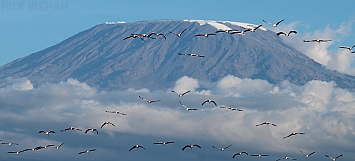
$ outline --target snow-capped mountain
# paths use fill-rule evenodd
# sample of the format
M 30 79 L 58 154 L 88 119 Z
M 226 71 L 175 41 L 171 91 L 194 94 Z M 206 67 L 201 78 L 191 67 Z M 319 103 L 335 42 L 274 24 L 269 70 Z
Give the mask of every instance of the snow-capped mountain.
M 177 79 L 183 76 L 187 76 L 204 81 L 215 81 L 228 75 L 233 75 L 242 78 L 264 79 L 272 83 L 276 83 L 286 80 L 296 84 L 301 85 L 311 80 L 335 81 L 338 86 L 345 88 L 353 88 L 355 84 L 355 77 L 326 69 L 321 65 L 293 48 L 284 44 L 281 39 L 273 32 L 261 27 L 254 32 L 248 32 L 244 35 L 238 34 L 230 34 L 221 32 L 208 37 L 196 37 L 195 34 L 214 33 L 218 30 L 232 29 L 241 30 L 248 28 L 253 28 L 257 25 L 247 23 L 222 21 L 186 20 L 155 20 L 151 21 L 108 23 L 103 23 L 81 32 L 55 45 L 12 62 L 0 67 L 0 85 L 4 86 L 12 82 L 10 78 L 28 77 L 35 86 L 45 83 L 54 83 L 73 78 L 104 90 L 108 90 L 132 88 L 140 88 L 159 89 L 170 88 Z M 166 37 L 166 41 L 163 36 L 154 37 L 155 39 L 144 37 L 145 42 L 138 38 L 132 38 L 124 39 L 132 34 L 148 34 L 152 32 L 163 33 Z M 193 53 L 205 56 L 203 57 L 193 57 L 177 54 L 180 53 L 184 54 Z M 169 32 L 178 33 L 185 29 L 187 30 L 179 37 Z

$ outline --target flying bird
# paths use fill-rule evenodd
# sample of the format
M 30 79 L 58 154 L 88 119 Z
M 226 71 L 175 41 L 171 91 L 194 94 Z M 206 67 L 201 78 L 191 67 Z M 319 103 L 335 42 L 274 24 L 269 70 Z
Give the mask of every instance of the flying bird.
M 217 106 L 216 102 L 213 100 L 208 100 L 210 99 L 206 100 L 202 103 L 202 107 L 205 103 L 210 103 L 208 104 L 212 103 L 216 106 Z
M 312 40 L 303 40 L 303 42 L 316 42 L 320 44 L 322 42 L 328 42 L 333 40 L 326 40 L 318 39 L 314 39 Z
M 143 98 L 140 96 L 138 97 L 141 98 L 143 100 L 147 101 L 149 103 L 162 101 L 160 100 L 150 100 Z
M 253 154 L 249 156 L 256 156 L 260 158 L 265 156 L 265 157 L 269 155 L 266 154 Z
M 302 151 L 299 151 L 306 156 L 304 157 L 308 157 L 307 158 L 311 156 L 311 155 L 315 153 L 315 151 L 311 153 L 307 154 Z
M 106 111 L 104 112 L 117 114 L 127 115 L 127 114 L 117 111 Z
M 198 57 L 204 57 L 204 56 L 192 53 L 188 54 L 184 54 L 178 53 L 180 55 L 184 55 L 193 57 L 197 56 Z
M 67 128 L 63 130 L 61 130 L 61 132 L 69 130 L 75 131 L 73 130 L 81 131 L 83 130 L 73 127 L 68 127 L 70 128 Z
M 138 148 L 136 149 L 141 148 L 147 150 L 142 146 L 137 144 L 135 145 L 131 148 L 128 150 L 130 151 L 136 148 Z
M 333 158 L 331 156 L 327 155 L 324 155 L 329 158 L 333 161 L 335 161 L 340 157 L 344 155 L 342 154 L 338 155 L 337 157 Z
M 165 142 L 156 142 L 153 144 L 160 144 L 166 146 L 164 145 L 170 144 L 175 142 L 169 141 Z
M 101 125 L 101 128 L 103 128 L 103 126 L 110 124 L 113 126 L 116 126 L 112 123 L 107 121 L 105 122 Z
M 16 143 L 7 142 L 9 143 L 5 142 L 0 144 L 5 144 L 9 146 L 14 145 L 20 145 Z
M 287 160 L 298 160 L 287 156 L 286 157 L 280 158 L 275 161 L 278 161 L 282 159 Z
M 148 38 L 151 38 L 152 35 L 155 35 L 156 37 L 160 36 L 160 35 L 164 37 L 165 41 L 166 39 L 166 38 L 164 34 L 160 33 L 150 32 L 152 33 L 148 34 Z
M 169 31 L 171 33 L 177 36 L 178 37 L 179 37 L 183 34 L 182 33 L 186 31 L 186 27 L 182 32 L 178 33 L 176 33 Z
M 189 111 L 190 110 L 197 110 L 199 109 L 195 109 L 189 108 L 182 103 L 181 102 L 180 100 L 179 102 L 185 109 L 185 110 Z
M 276 124 L 269 122 L 264 122 L 260 124 L 255 125 L 257 126 L 266 125 L 278 126 Z
M 89 150 L 84 151 L 77 153 L 80 154 L 87 153 L 87 154 L 93 151 L 96 151 L 96 149 L 91 149 Z
M 240 157 L 243 153 L 244 154 L 248 155 L 248 153 L 243 151 L 242 152 L 238 152 L 233 155 L 233 158 L 235 158 L 235 156 L 239 155 Z
M 57 151 L 58 150 L 60 149 L 60 147 L 65 143 L 61 143 L 61 144 L 55 147 Z
M 291 136 L 300 134 L 301 135 L 306 133 L 298 132 L 293 132 L 287 136 L 284 137 L 284 139 L 285 139 Z
M 339 46 L 339 48 L 348 49 L 350 52 L 355 46 L 354 44 L 352 47 L 343 46 Z
M 331 156 L 325 155 L 325 156 L 330 158 L 332 161 L 336 161 L 336 159 L 344 155 L 340 154 L 340 155 L 334 158 L 330 157 Z
M 194 35 L 197 37 L 198 36 L 203 36 L 208 38 L 210 35 L 217 35 L 214 33 L 211 33 L 207 34 L 198 34 Z
M 55 132 L 51 130 L 52 131 L 46 131 L 42 130 L 37 133 L 43 133 L 47 135 L 48 137 L 50 133 L 55 133 Z
M 184 96 L 186 94 L 190 92 L 191 91 L 187 91 L 181 94 L 179 94 L 173 90 L 171 91 L 176 94 L 180 97 L 180 98 Z
M 96 132 L 98 135 L 98 133 L 97 129 L 93 128 L 89 128 L 84 132 L 86 133 L 90 131 L 91 132 Z
M 187 145 L 182 148 L 182 150 L 186 150 L 184 149 L 189 148 L 192 150 L 192 149 L 194 146 L 200 148 L 202 147 L 196 144 L 191 144 L 193 145 Z
M 273 27 L 277 27 L 280 23 L 284 21 L 284 19 L 281 20 L 274 24 L 275 23 L 268 22 L 264 20 L 263 19 L 264 22 L 272 25 Z
M 243 111 L 244 110 L 230 107 L 220 106 L 220 108 L 229 109 L 227 110 L 235 111 L 235 110 L 239 111 Z
M 146 41 L 144 39 L 137 34 L 133 34 L 129 36 L 128 36 L 122 40 L 125 40 L 129 38 L 135 38 L 139 37 L 142 41 Z
M 292 30 L 287 33 L 282 32 L 278 32 L 277 35 L 278 36 L 282 34 L 286 36 L 287 37 L 292 33 L 297 34 L 297 32 L 293 30 Z
M 232 146 L 233 145 L 229 145 L 229 146 L 222 148 L 220 148 L 213 146 L 212 147 L 219 150 L 223 151 L 228 148 Z

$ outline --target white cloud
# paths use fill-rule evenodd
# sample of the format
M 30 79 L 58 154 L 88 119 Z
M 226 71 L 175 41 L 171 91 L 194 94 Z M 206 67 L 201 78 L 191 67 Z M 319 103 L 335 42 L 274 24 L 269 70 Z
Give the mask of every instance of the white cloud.
M 286 37 L 282 36 L 282 38 L 286 44 L 293 47 L 302 53 L 308 56 L 317 62 L 323 65 L 327 68 L 331 70 L 336 70 L 340 72 L 348 74 L 355 75 L 355 69 L 351 65 L 354 61 L 354 55 L 347 50 L 339 49 L 337 46 L 347 46 L 347 44 L 338 45 L 341 41 L 352 33 L 352 27 L 355 21 L 352 17 L 348 22 L 342 23 L 338 28 L 334 29 L 328 25 L 324 29 L 320 29 L 313 32 L 307 33 L 302 33 L 298 32 L 297 34 Z M 283 31 L 287 32 L 291 30 L 297 30 L 298 27 L 303 25 L 299 22 L 293 22 L 289 24 L 283 23 L 276 28 L 271 29 L 275 32 Z M 303 40 L 311 40 L 314 39 L 329 39 L 333 41 L 323 43 L 304 43 Z M 336 49 L 329 48 L 337 44 Z M 352 44 L 348 45 L 351 46 Z
M 184 76 L 182 77 L 176 81 L 175 85 L 173 89 L 174 90 L 179 93 L 181 93 L 185 92 L 189 90 L 193 92 L 197 89 L 195 88 L 199 88 L 198 80 L 194 79 L 195 78 L 190 78 L 186 76 Z
M 204 82 L 185 76 L 176 81 L 174 89 L 179 90 L 194 90 L 188 96 L 180 98 L 169 91 L 150 91 L 145 89 L 137 90 L 132 89 L 123 91 L 101 92 L 94 89 L 86 84 L 73 79 L 56 84 L 39 86 L 28 91 L 8 90 L 0 90 L 0 95 L 4 96 L 8 95 L 17 99 L 0 99 L 0 119 L 3 124 L 0 134 L 0 138 L 20 143 L 19 149 L 50 143 L 57 144 L 65 142 L 63 149 L 66 153 L 66 157 L 77 157 L 77 151 L 93 148 L 101 149 L 97 151 L 103 159 L 109 160 L 118 157 L 114 154 L 102 156 L 104 150 L 125 154 L 124 158 L 130 158 L 130 153 L 126 154 L 128 149 L 135 144 L 144 142 L 148 152 L 146 158 L 157 160 L 166 160 L 162 158 L 155 158 L 161 151 L 152 143 L 156 141 L 172 140 L 177 142 L 164 148 L 172 148 L 164 151 L 176 157 L 182 157 L 181 150 L 182 146 L 192 143 L 203 144 L 200 153 L 209 156 L 207 160 L 215 160 L 219 156 L 211 152 L 211 145 L 234 145 L 224 153 L 229 159 L 236 151 L 247 150 L 251 153 L 255 152 L 275 154 L 275 158 L 285 155 L 300 155 L 299 150 L 341 153 L 351 158 L 355 131 L 355 93 L 343 89 L 337 88 L 335 83 L 314 80 L 302 86 L 298 86 L 285 81 L 277 85 L 273 85 L 263 80 L 243 79 L 232 76 L 225 77 L 216 82 Z M 210 98 L 215 99 L 218 104 L 238 108 L 242 106 L 243 112 L 233 111 L 222 109 L 211 104 L 201 105 L 202 101 Z M 83 129 L 94 128 L 99 129 L 99 135 L 74 131 L 62 132 L 58 131 L 71 126 Z M 53 155 L 62 158 L 57 150 L 50 150 L 45 153 L 33 153 L 33 157 L 47 157 Z M 140 94 L 153 98 L 161 99 L 163 101 L 150 104 L 138 98 Z M 305 132 L 305 135 L 283 139 L 283 137 L 294 131 Z M 38 130 L 54 130 L 58 133 L 48 136 L 38 134 Z M 198 111 L 187 111 L 177 102 L 179 101 L 190 107 L 198 108 Z M 276 123 L 278 127 L 268 126 L 254 126 L 265 121 Z M 106 110 L 117 110 L 128 115 L 105 113 Z M 104 121 L 109 121 L 117 125 L 100 127 Z M 27 81 L 23 81 L 18 86 L 29 83 Z M 208 92 L 208 95 L 200 94 Z

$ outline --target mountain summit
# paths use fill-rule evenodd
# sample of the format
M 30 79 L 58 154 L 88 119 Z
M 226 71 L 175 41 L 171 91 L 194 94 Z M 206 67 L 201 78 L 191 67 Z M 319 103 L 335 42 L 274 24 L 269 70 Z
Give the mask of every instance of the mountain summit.
M 239 34 L 231 34 L 220 32 L 207 37 L 194 35 L 201 34 L 214 33 L 218 30 L 234 29 L 239 31 L 257 26 L 252 24 L 225 21 L 179 20 L 154 20 L 150 21 L 109 23 L 101 24 L 79 33 L 53 46 L 19 59 L 0 67 L 0 86 L 4 86 L 9 83 L 5 78 L 10 77 L 15 78 L 28 77 L 35 86 L 45 83 L 55 83 L 73 78 L 103 90 L 109 90 L 133 88 L 139 88 L 158 89 L 171 88 L 176 80 L 183 76 L 187 76 L 204 81 L 215 81 L 228 75 L 232 75 L 242 78 L 264 79 L 272 83 L 277 83 L 284 80 L 288 80 L 294 84 L 302 85 L 311 80 L 335 81 L 340 88 L 355 88 L 355 77 L 328 70 L 308 57 L 293 48 L 283 44 L 282 40 L 273 32 L 261 27 L 254 32 L 247 32 L 243 35 Z M 152 36 L 153 38 L 141 37 L 145 40 L 138 38 L 124 39 L 132 34 L 148 34 L 152 32 L 163 33 L 166 39 L 162 36 Z M 179 54 L 186 54 L 194 53 L 205 57 L 193 57 Z M 180 37 L 169 32 L 179 33 L 186 29 Z

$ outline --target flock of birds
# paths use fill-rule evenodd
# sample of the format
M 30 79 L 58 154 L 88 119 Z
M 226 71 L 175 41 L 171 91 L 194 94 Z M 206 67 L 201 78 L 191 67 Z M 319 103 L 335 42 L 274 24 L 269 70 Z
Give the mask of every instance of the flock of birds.
M 206 37 L 213 36 L 217 34 L 222 32 L 230 34 L 238 34 L 243 35 L 247 32 L 254 32 L 263 25 L 259 25 L 248 28 L 240 27 L 244 29 L 240 31 L 235 29 L 227 30 L 219 30 L 214 33 L 196 34 L 195 37 Z M 132 38 L 138 38 L 145 42 L 145 38 L 151 39 L 155 39 L 161 36 L 166 40 L 166 36 L 162 33 L 152 32 L 148 34 L 131 34 L 123 39 L 126 40 Z M 33 148 L 26 148 L 22 150 L 16 151 L 9 151 L 8 154 L 19 154 L 28 151 L 36 151 L 42 149 L 46 149 L 50 147 L 54 147 L 55 149 L 59 150 L 64 143 L 62 143 L 57 146 L 53 144 L 42 146 L 37 146 Z M 73 127 L 70 127 L 59 131 L 61 132 L 70 131 L 80 131 L 86 133 L 90 132 L 98 135 L 99 131 L 94 128 L 88 128 L 84 130 Z M 260 158 L 270 156 L 267 154 L 250 154 L 244 151 L 240 152 L 237 152 L 233 154 L 232 158 L 239 156 L 245 155 Z M 297 34 L 297 32 L 293 30 L 286 32 L 281 31 L 276 33 L 277 36 L 284 35 L 287 37 L 293 34 Z M 194 147 L 198 148 L 202 148 L 199 144 L 190 144 L 185 146 L 180 150 L 184 151 L 187 147 L 192 150 Z M 312 40 L 302 40 L 305 42 L 315 42 L 319 43 L 332 41 L 333 40 L 314 39 Z M 165 142 L 154 142 L 153 145 L 162 145 L 164 146 L 175 143 L 174 141 L 167 141 Z M 212 104 L 217 107 L 217 103 L 213 100 L 207 99 L 200 104 L 203 106 L 207 103 Z M 144 98 L 139 95 L 138 97 L 148 103 L 154 103 L 162 101 L 160 100 L 153 100 Z M 231 107 L 220 106 L 221 109 L 227 109 L 233 111 L 238 111 L 242 112 L 244 110 L 240 109 Z M 285 139 L 293 136 L 306 134 L 303 132 L 293 132 L 283 138 Z M 141 145 L 137 144 L 128 149 L 129 152 L 135 149 L 147 149 Z M 188 107 L 180 101 L 179 102 L 186 111 L 194 111 L 199 110 L 196 108 L 190 108 Z M 168 32 L 176 36 L 181 38 L 182 34 L 188 29 L 184 28 L 181 32 L 176 33 L 171 31 Z M 56 132 L 52 130 L 49 131 L 41 130 L 37 133 L 42 133 L 48 136 L 51 134 L 55 134 Z M 177 53 L 180 55 L 195 57 L 203 57 L 205 56 L 192 53 L 187 54 Z M 274 27 L 276 27 L 285 20 L 283 19 L 275 23 L 271 23 L 264 20 L 264 22 L 269 24 Z M 187 91 L 183 93 L 178 93 L 173 90 L 171 92 L 175 93 L 180 99 L 185 95 L 192 91 Z M 78 152 L 78 154 L 87 154 L 95 151 L 98 149 L 90 149 Z M 269 122 L 263 122 L 255 126 L 269 125 L 277 127 L 277 124 Z M 355 45 L 351 47 L 343 46 L 338 47 L 340 48 L 349 50 L 351 53 L 355 53 L 355 51 L 351 50 L 355 47 Z M 100 129 L 104 128 L 107 125 L 115 126 L 112 122 L 106 121 L 101 125 Z M 233 145 L 229 145 L 222 148 L 214 146 L 212 148 L 222 151 L 224 151 Z M 119 111 L 104 111 L 107 113 L 113 114 L 128 115 Z M 295 160 L 297 159 L 286 156 L 278 159 L 275 161 L 284 160 Z M 332 157 L 328 155 L 324 156 L 330 158 L 332 161 L 336 161 L 339 157 L 344 156 L 341 154 L 336 157 Z M 307 154 L 302 151 L 299 151 L 307 158 L 314 154 L 315 151 Z M 4 144 L 10 146 L 20 144 L 9 142 L 4 142 L 0 144 Z
M 195 37 L 207 37 L 217 35 L 217 33 L 224 32 L 224 33 L 245 35 L 246 32 L 254 32 L 263 25 L 254 26 L 256 27 L 247 28 L 240 26 L 243 30 L 240 31 L 236 29 L 233 29 L 219 30 L 214 33 L 208 33 L 196 34 Z M 156 39 L 159 36 L 163 36 L 166 41 L 166 36 L 162 33 L 161 33 L 152 32 L 148 34 L 142 33 L 144 34 L 132 34 L 124 38 L 123 40 L 126 40 L 130 38 L 139 38 L 143 41 L 145 41 L 144 38 Z M 284 35 L 288 37 L 292 34 L 297 34 L 297 31 L 293 30 L 289 30 L 291 31 L 285 32 L 281 31 L 276 33 L 277 36 Z M 329 39 L 313 39 L 311 40 L 303 40 L 303 42 L 315 42 L 319 43 L 333 41 Z M 339 48 L 348 50 L 353 54 L 355 54 L 355 51 L 352 51 L 355 46 L 355 45 L 354 45 L 350 47 L 346 46 L 339 46 Z M 280 23 L 284 21 L 284 19 L 281 20 L 275 23 L 273 23 L 263 20 L 264 22 L 269 24 L 274 27 L 277 27 Z M 170 31 L 168 32 L 170 33 L 177 36 L 177 37 L 181 37 L 181 35 L 188 29 L 184 28 L 181 32 L 177 33 Z M 196 54 L 191 53 L 189 54 L 185 54 L 177 53 L 180 55 L 192 56 L 192 57 L 196 56 L 199 57 L 204 57 L 204 56 Z

